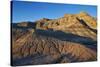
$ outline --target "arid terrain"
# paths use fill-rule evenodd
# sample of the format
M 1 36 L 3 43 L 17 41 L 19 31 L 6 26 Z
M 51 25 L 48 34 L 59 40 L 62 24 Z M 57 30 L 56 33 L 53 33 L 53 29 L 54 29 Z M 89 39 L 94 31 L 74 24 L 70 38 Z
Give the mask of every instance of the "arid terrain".
M 12 38 L 12 52 L 12 64 L 13 66 L 22 65 L 30 65 L 47 64 L 64 63 L 79 62 L 96 61 L 97 59 L 97 19 L 91 16 L 85 12 L 81 12 L 78 14 L 64 14 L 64 16 L 56 19 L 52 19 L 44 18 L 37 20 L 33 22 L 25 22 L 15 23 L 11 23 L 12 27 L 12 32 L 11 30 Z

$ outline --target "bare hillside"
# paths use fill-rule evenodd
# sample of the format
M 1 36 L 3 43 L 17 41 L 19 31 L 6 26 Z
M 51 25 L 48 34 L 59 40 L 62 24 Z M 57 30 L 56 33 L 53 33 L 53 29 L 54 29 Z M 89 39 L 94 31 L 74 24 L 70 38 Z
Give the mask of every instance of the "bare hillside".
M 56 19 L 50 19 L 44 18 L 36 21 L 32 23 L 27 22 L 17 23 L 16 24 L 12 23 L 12 49 L 12 65 L 20 65 L 37 64 L 45 64 L 64 63 L 77 62 L 92 61 L 96 61 L 97 59 L 97 31 L 96 27 L 97 23 L 95 19 L 86 13 L 84 12 L 82 12 L 78 14 L 65 14 L 64 17 L 63 17 Z

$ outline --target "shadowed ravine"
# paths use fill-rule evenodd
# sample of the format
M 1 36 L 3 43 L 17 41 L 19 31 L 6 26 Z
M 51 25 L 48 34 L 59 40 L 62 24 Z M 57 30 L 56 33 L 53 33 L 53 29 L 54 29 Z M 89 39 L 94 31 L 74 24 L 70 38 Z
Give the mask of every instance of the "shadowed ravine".
M 90 48 L 93 48 L 95 51 L 97 46 L 96 43 L 98 42 L 93 40 L 93 39 L 86 37 L 84 37 L 76 35 L 69 33 L 65 33 L 61 31 L 50 31 L 40 30 L 36 30 L 36 34 L 41 35 L 41 36 L 52 37 L 60 40 L 65 41 L 73 42 L 82 44 Z
M 67 41 L 79 43 L 89 45 L 93 44 L 95 47 L 96 41 L 92 40 L 91 38 L 85 37 L 80 36 L 69 33 L 65 33 L 61 31 L 52 31 L 46 30 L 48 31 L 42 30 L 36 30 L 36 32 L 35 30 L 36 34 L 43 36 L 56 38 L 63 41 Z

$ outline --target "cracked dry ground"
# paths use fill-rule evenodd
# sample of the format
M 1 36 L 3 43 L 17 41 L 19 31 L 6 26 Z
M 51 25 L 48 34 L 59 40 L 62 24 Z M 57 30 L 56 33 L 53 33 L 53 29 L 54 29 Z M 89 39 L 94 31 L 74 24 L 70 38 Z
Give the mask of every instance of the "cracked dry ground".
M 31 32 L 27 30 L 21 31 L 23 30 L 17 30 L 16 33 L 13 33 L 12 44 L 12 65 L 27 65 L 31 64 L 29 65 L 34 64 L 34 65 L 41 64 L 47 64 L 62 63 L 78 62 L 90 61 L 94 61 L 97 60 L 97 55 L 96 48 L 91 48 L 93 47 L 91 46 L 96 44 L 91 44 L 88 48 L 86 45 L 79 43 L 72 42 L 68 41 L 61 40 L 56 38 L 44 36 L 34 33 L 36 32 Z

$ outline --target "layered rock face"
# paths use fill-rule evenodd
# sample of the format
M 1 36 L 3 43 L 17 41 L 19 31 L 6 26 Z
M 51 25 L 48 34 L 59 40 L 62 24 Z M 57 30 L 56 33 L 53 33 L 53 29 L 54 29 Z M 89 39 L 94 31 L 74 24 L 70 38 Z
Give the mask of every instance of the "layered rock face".
M 41 22 L 43 21 L 40 22 L 42 23 L 38 22 L 37 25 L 40 29 L 48 30 L 46 29 L 59 30 L 66 32 L 75 34 L 81 36 L 89 37 L 95 40 L 96 40 L 96 31 L 97 23 L 95 19 L 86 13 L 85 12 L 81 12 L 78 14 L 65 14 L 64 17 L 58 19 L 52 20 L 48 20 L 44 22 L 45 21 Z
M 20 23 L 15 25 L 17 26 L 15 27 L 12 26 L 12 61 L 12 65 L 20 65 L 37 64 L 43 64 L 66 63 L 77 62 L 92 61 L 96 61 L 97 59 L 97 31 L 96 27 L 97 23 L 95 19 L 86 13 L 84 12 L 82 12 L 78 14 L 65 14 L 64 17 L 63 17 L 56 19 L 48 19 L 44 18 L 39 20 L 32 24 L 30 24 L 36 26 L 34 27 L 28 26 L 26 22 L 26 24 Z M 18 27 L 19 25 L 20 27 L 20 28 Z M 24 29 L 23 27 L 24 25 Z

